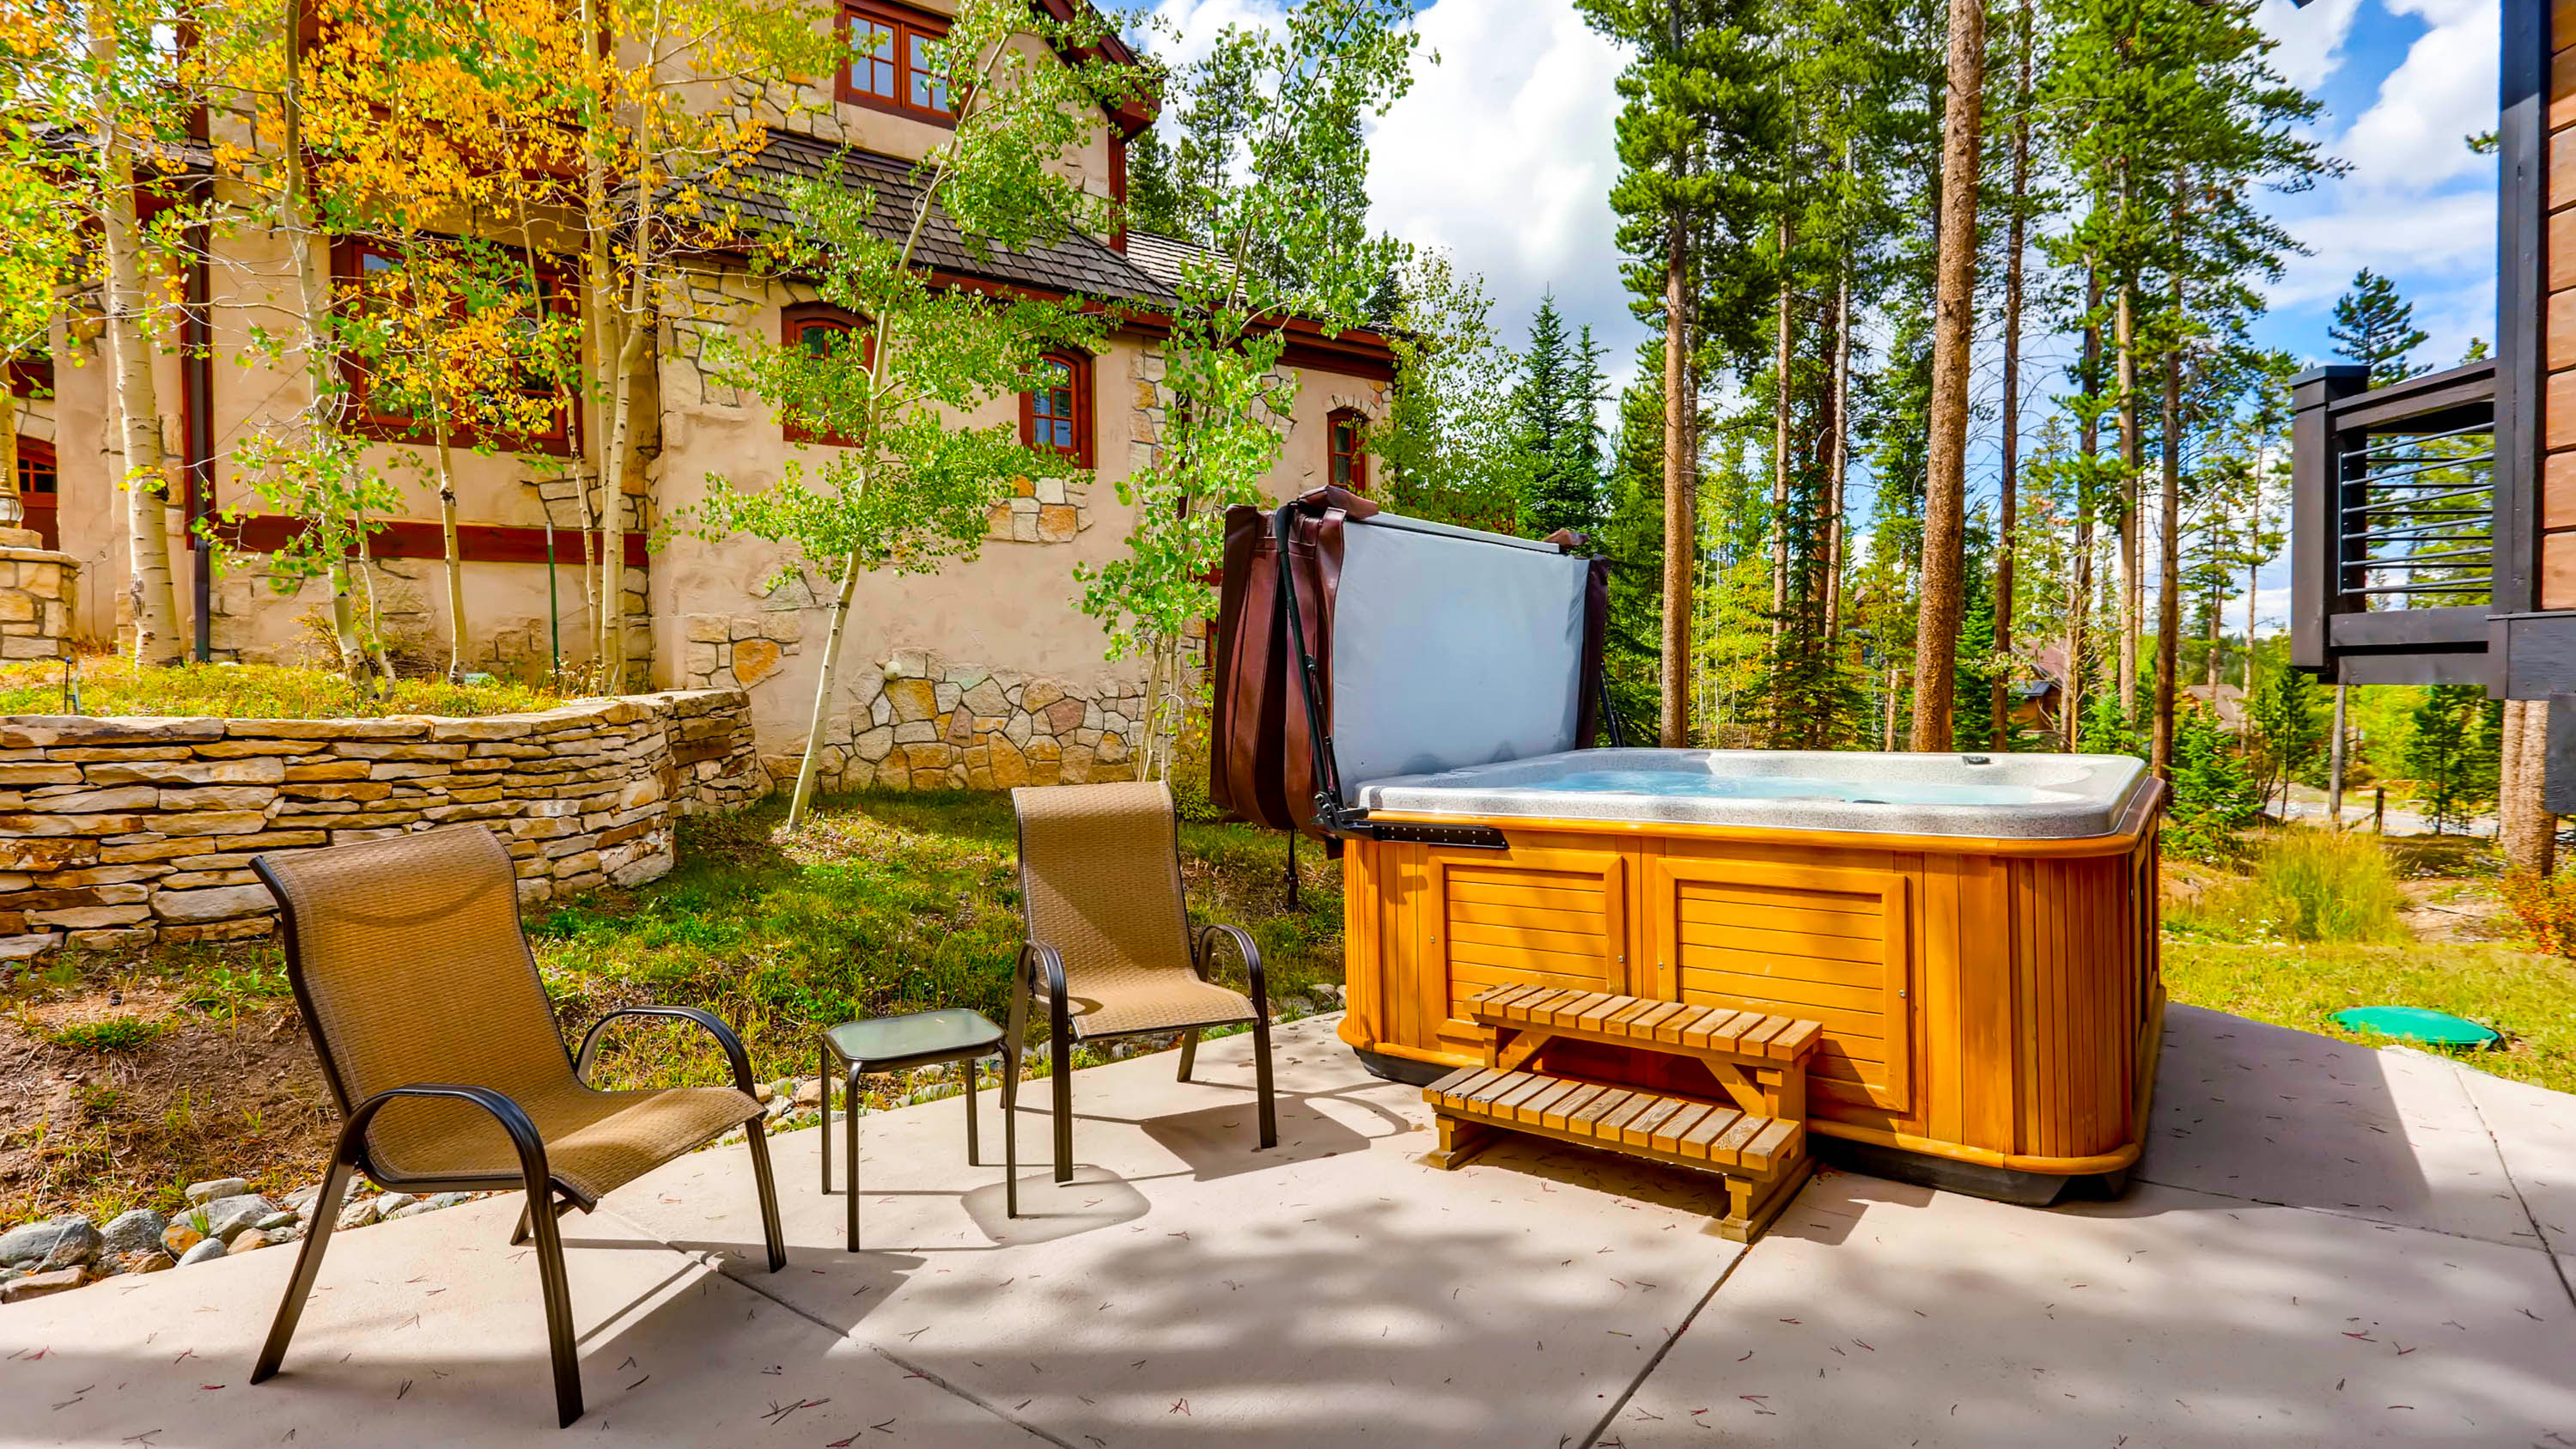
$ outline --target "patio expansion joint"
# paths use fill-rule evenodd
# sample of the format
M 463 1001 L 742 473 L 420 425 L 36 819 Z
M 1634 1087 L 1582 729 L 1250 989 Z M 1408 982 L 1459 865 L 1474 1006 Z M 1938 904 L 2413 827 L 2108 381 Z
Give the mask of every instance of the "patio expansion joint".
M 2474 1092 L 2455 1074 L 2470 1069 L 2453 1064 L 2455 1079 L 2470 1110 L 2494 1147 L 2507 1184 L 2513 1191 L 2516 1203 L 2529 1223 L 2540 1250 L 2551 1266 L 2572 1307 L 2576 1307 L 2576 1285 L 2570 1282 L 2565 1261 L 2538 1218 L 2514 1173 L 2503 1143 L 2487 1120 Z
M 1732 1255 L 1716 1277 L 1590 1430 L 1577 1444 L 1561 1439 L 1557 1449 L 1594 1449 L 1612 1429 L 1618 1417 L 1646 1381 L 1652 1376 L 1724 1285 L 1759 1246 L 1757 1242 Z
M 2388 1230 L 2420 1233 L 2511 1248 L 2540 1251 L 2556 1260 L 2545 1236 L 2539 1234 L 2537 1221 L 2533 1220 L 2535 1244 L 2494 1238 L 2418 1223 L 2395 1222 L 2355 1212 L 2214 1189 L 2203 1185 L 2167 1181 L 2135 1174 L 2134 1181 L 2175 1191 L 2248 1204 L 2307 1212 Z M 2571 1301 L 2576 1303 L 2576 1291 L 2571 1291 Z M 2522 1205 L 2528 1218 L 2528 1205 Z M 2517 1202 L 2521 1196 L 2516 1186 Z M 2566 1280 L 2561 1272 L 2562 1286 Z

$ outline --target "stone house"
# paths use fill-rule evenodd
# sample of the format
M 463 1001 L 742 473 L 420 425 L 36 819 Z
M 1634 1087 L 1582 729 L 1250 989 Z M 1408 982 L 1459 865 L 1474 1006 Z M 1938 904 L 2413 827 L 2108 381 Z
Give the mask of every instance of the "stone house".
M 1107 660 L 1105 633 L 1078 610 L 1075 570 L 1115 558 L 1132 522 L 1116 484 L 1158 446 L 1165 402 L 1157 314 L 1171 305 L 1182 245 L 1126 232 L 979 260 L 934 230 L 928 254 L 951 283 L 1120 303 L 1124 320 L 1099 354 L 1065 358 L 1060 386 L 996 404 L 982 423 L 1018 415 L 1027 440 L 1073 453 L 1093 469 L 1085 484 L 1042 483 L 998 507 L 980 557 L 927 576 L 869 575 L 858 587 L 830 729 L 829 784 L 990 785 L 1122 775 L 1133 721 L 1142 708 L 1142 662 Z M 722 385 L 706 366 L 705 337 L 714 328 L 785 341 L 846 322 L 801 289 L 710 257 L 687 279 L 687 305 L 666 311 L 637 375 L 643 463 L 618 492 L 627 536 L 625 594 L 637 688 L 742 688 L 771 767 L 789 768 L 812 704 L 830 575 L 759 540 L 678 538 L 647 552 L 641 533 L 704 496 L 711 473 L 755 489 L 831 445 L 794 436 L 759 398 Z M 233 449 L 300 384 L 262 354 L 251 331 L 293 292 L 288 254 L 269 232 L 245 227 L 216 237 L 179 283 L 210 356 L 161 355 L 155 366 L 176 485 L 168 511 L 183 633 L 201 627 L 211 658 L 285 662 L 324 654 L 322 586 L 278 597 L 256 564 L 292 524 L 254 516 L 237 531 L 253 562 L 215 574 L 189 540 L 190 521 L 244 498 Z M 565 420 L 555 450 L 458 457 L 469 632 L 478 667 L 543 676 L 558 634 L 565 663 L 579 664 L 593 622 L 580 590 L 579 478 L 605 429 L 592 406 Z M 75 564 L 69 623 L 77 637 L 103 644 L 117 637 L 128 574 L 115 398 L 93 327 L 71 318 L 57 328 L 49 365 L 15 371 L 28 523 Z M 754 172 L 772 179 L 813 172 L 837 152 L 848 176 L 890 189 L 948 133 L 938 94 L 911 83 L 912 46 L 875 40 L 939 34 L 955 0 L 839 0 L 850 44 L 838 74 L 803 85 L 774 80 L 740 101 L 768 129 Z M 1282 498 L 1336 476 L 1364 482 L 1363 430 L 1385 415 L 1395 364 L 1382 336 L 1297 329 L 1283 363 L 1302 383 L 1272 487 Z M 448 634 L 440 531 L 426 445 L 380 436 L 365 449 L 370 462 L 404 485 L 405 509 L 373 538 L 368 576 L 384 628 L 399 651 L 439 660 Z M 1114 114 L 1069 166 L 1096 195 L 1124 200 L 1126 143 L 1152 120 L 1136 111 Z M 1062 15 L 1076 0 L 1031 0 Z

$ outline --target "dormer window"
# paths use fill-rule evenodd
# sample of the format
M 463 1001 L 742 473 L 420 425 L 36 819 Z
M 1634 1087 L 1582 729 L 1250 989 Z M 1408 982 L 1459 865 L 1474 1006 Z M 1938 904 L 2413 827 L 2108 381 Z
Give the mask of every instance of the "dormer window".
M 838 86 L 839 100 L 943 125 L 954 122 L 943 47 L 949 22 L 931 13 L 871 0 L 844 6 L 840 20 L 847 48 Z

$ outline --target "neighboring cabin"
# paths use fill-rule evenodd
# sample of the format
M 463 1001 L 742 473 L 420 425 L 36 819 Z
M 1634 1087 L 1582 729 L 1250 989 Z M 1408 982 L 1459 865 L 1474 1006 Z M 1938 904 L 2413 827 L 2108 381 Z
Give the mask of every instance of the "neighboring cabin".
M 997 405 L 987 423 L 1017 413 L 1024 438 L 1097 469 L 1089 485 L 1043 483 L 997 508 L 981 558 L 926 576 L 866 576 L 854 602 L 825 784 L 986 785 L 1120 776 L 1143 687 L 1141 662 L 1105 662 L 1105 633 L 1077 609 L 1075 569 L 1115 558 L 1131 523 L 1116 484 L 1158 445 L 1164 420 L 1158 320 L 1171 306 L 1187 244 L 1125 232 L 977 261 L 940 219 L 924 247 L 943 279 L 1121 303 L 1127 318 L 1100 354 L 1062 356 L 1054 385 Z M 690 316 L 666 316 L 637 375 L 643 465 L 621 490 L 627 537 L 628 655 L 638 687 L 748 689 L 764 752 L 784 756 L 800 743 L 815 681 L 830 577 L 753 538 L 710 544 L 685 535 L 648 554 L 642 532 L 704 496 L 711 471 L 754 489 L 777 479 L 786 460 L 832 446 L 784 430 L 761 399 L 720 384 L 704 364 L 704 333 L 716 327 L 787 342 L 854 323 L 804 290 L 711 256 L 689 283 Z M 480 667 L 543 676 L 557 624 L 568 665 L 587 653 L 576 476 L 603 423 L 591 406 L 518 454 L 458 457 L 472 659 Z M 169 517 L 183 634 L 194 629 L 188 520 L 243 499 L 230 450 L 301 385 L 250 348 L 249 328 L 277 323 L 264 307 L 292 294 L 287 251 L 264 231 L 218 237 L 202 275 L 212 359 L 161 355 L 156 378 L 175 475 Z M 766 183 L 815 172 L 845 145 L 844 174 L 899 207 L 908 163 L 935 149 L 948 132 L 943 96 L 916 76 L 917 38 L 936 38 L 954 4 L 847 0 L 841 10 L 857 59 L 815 86 L 773 82 L 743 100 L 769 132 L 751 178 Z M 32 526 L 79 564 L 74 634 L 104 644 L 118 635 L 128 574 L 113 391 L 91 325 L 57 326 L 51 367 L 19 369 L 21 480 Z M 1303 380 L 1271 491 L 1281 498 L 1333 478 L 1365 483 L 1359 439 L 1385 412 L 1395 364 L 1381 336 L 1296 331 L 1283 363 Z M 405 486 L 406 508 L 371 545 L 379 617 L 396 648 L 435 658 L 447 640 L 440 532 L 425 443 L 378 440 L 367 457 Z M 204 595 L 214 659 L 311 659 L 328 599 L 319 583 L 281 599 L 252 565 L 212 580 Z M 1094 194 L 1124 201 L 1127 143 L 1152 117 L 1133 111 L 1111 115 L 1091 146 L 1064 162 Z M 239 533 L 248 548 L 276 547 L 288 521 L 253 518 Z M 371 265 L 369 247 L 343 243 L 332 262 L 344 279 Z M 568 297 L 578 271 L 568 261 L 550 284 Z M 547 524 L 559 569 L 549 578 Z

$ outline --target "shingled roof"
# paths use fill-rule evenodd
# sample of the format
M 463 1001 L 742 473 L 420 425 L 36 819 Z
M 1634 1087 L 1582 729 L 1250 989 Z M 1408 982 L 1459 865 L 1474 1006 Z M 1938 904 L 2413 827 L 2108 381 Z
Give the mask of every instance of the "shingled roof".
M 1176 291 L 1097 240 L 1081 233 L 1028 249 L 991 248 L 980 256 L 946 212 L 935 204 L 916 250 L 918 261 L 943 273 L 1109 301 L 1125 301 L 1165 310 L 1178 304 Z M 746 221 L 792 228 L 799 223 L 788 198 L 798 183 L 835 177 L 850 191 L 873 191 L 877 199 L 868 226 L 878 235 L 898 240 L 908 228 L 921 190 L 911 163 L 797 133 L 772 129 L 764 149 L 726 185 L 715 190 L 723 201 L 737 205 Z

